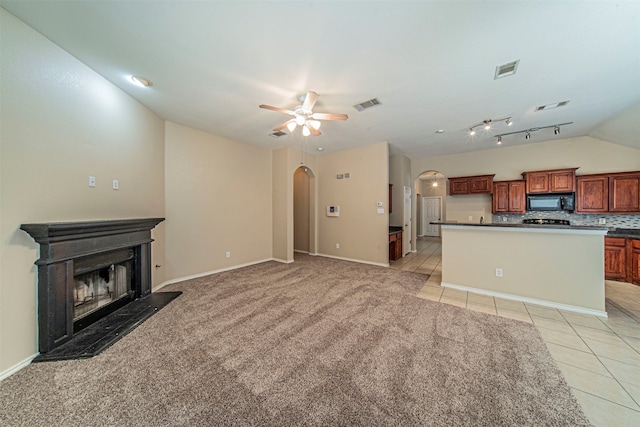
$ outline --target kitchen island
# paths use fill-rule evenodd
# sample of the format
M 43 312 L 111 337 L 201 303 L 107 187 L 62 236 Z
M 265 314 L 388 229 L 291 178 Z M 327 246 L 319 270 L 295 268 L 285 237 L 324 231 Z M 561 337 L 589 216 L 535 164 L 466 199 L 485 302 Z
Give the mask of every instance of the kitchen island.
M 606 317 L 604 288 L 604 237 L 608 230 L 603 227 L 556 225 L 500 224 L 480 224 L 441 222 L 442 238 L 442 286 L 477 293 L 553 307 L 564 310 Z

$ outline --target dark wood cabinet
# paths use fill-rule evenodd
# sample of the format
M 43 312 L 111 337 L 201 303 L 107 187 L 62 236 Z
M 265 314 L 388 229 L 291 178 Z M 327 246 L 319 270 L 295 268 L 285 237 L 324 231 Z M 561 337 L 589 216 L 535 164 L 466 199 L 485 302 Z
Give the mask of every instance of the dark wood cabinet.
M 521 180 L 515 180 L 513 181 L 502 181 L 494 182 L 493 186 L 492 201 L 492 213 L 526 213 L 525 181 Z
M 610 280 L 616 280 L 625 281 L 626 277 L 626 267 L 627 263 L 626 258 L 626 238 L 617 238 L 605 237 L 605 261 L 604 265 L 605 275 L 605 279 Z
M 575 191 L 575 183 L 576 177 L 575 172 L 578 168 L 568 168 L 566 169 L 524 172 L 522 175 L 526 182 L 526 193 L 543 193 L 566 192 L 571 192 Z
M 610 280 L 624 281 L 638 285 L 640 285 L 640 239 L 625 238 L 617 237 L 605 237 L 605 279 Z
M 576 213 L 607 213 L 609 204 L 609 177 L 606 175 L 585 175 L 576 177 Z
M 631 270 L 630 274 L 631 282 L 632 283 L 640 285 L 640 239 L 632 239 L 631 242 L 631 257 L 630 264 Z
M 389 234 L 389 260 L 395 261 L 403 256 L 402 249 L 403 248 L 402 231 L 400 231 L 395 233 Z
M 630 174 L 613 174 L 609 175 L 609 211 L 613 213 L 640 213 L 640 173 L 632 173 Z
M 576 213 L 595 213 L 640 214 L 640 172 L 623 172 L 621 173 L 586 175 L 578 176 L 576 179 L 577 184 L 576 199 Z
M 473 176 L 449 178 L 449 194 L 452 195 L 481 194 L 491 194 L 493 189 L 493 177 L 496 175 L 482 175 L 478 176 Z

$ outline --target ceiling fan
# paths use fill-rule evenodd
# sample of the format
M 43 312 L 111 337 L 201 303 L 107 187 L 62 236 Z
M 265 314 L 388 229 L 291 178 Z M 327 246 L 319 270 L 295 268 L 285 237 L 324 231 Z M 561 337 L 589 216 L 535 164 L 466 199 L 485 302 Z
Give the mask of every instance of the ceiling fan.
M 312 109 L 316 102 L 319 96 L 316 92 L 308 91 L 302 105 L 298 106 L 295 110 L 290 110 L 263 104 L 259 105 L 260 108 L 271 110 L 287 114 L 294 117 L 272 130 L 277 132 L 287 127 L 291 133 L 297 126 L 302 126 L 302 132 L 305 137 L 311 134 L 318 136 L 322 133 L 318 130 L 321 124 L 320 120 L 348 120 L 347 114 L 323 113 L 313 113 Z

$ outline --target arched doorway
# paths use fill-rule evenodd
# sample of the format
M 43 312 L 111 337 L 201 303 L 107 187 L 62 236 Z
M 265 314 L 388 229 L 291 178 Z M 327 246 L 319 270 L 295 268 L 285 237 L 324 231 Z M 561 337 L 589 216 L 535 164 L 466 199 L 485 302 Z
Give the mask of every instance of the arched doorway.
M 315 232 L 316 228 L 315 189 L 315 177 L 311 169 L 306 166 L 299 166 L 294 173 L 293 210 L 294 248 L 294 252 L 316 255 L 316 245 Z
M 416 216 L 417 236 L 440 236 L 440 226 L 431 224 L 431 222 L 444 220 L 446 216 L 446 196 L 447 178 L 441 173 L 434 170 L 428 170 L 419 175 L 415 183 L 417 197 Z

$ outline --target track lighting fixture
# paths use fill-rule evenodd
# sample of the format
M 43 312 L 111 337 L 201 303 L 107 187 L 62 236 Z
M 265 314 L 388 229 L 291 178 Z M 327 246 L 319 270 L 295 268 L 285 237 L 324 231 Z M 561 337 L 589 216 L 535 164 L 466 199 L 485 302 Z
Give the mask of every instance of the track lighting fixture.
M 490 131 L 494 123 L 504 121 L 507 126 L 511 126 L 512 122 L 511 121 L 511 117 L 503 117 L 505 118 L 491 119 L 487 119 L 470 127 L 469 130 L 469 135 L 472 136 L 476 134 L 476 128 L 483 126 L 485 131 Z
M 511 135 L 523 133 L 525 134 L 525 139 L 527 140 L 531 139 L 531 133 L 539 131 L 539 130 L 553 128 L 555 136 L 560 134 L 560 127 L 563 126 L 573 124 L 573 122 L 566 122 L 568 123 L 563 123 L 546 126 L 540 127 L 536 127 L 522 130 L 494 135 L 497 139 L 497 144 L 502 144 L 502 137 L 507 135 Z
M 434 172 L 433 178 L 432 187 L 438 187 L 437 176 L 436 178 L 437 173 Z

